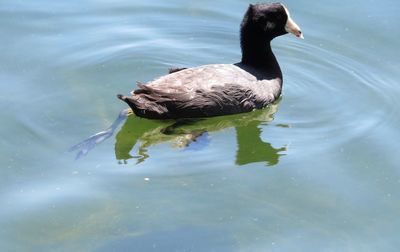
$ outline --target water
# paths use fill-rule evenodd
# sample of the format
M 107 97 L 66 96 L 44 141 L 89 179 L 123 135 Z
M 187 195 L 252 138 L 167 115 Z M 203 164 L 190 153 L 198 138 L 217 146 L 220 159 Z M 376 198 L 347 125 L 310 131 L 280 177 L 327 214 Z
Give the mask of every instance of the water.
M 147 81 L 165 73 L 168 67 L 187 67 L 205 64 L 237 62 L 240 58 L 238 27 L 248 1 L 151 1 L 27 1 L 1 0 L 0 5 L 1 47 L 0 62 L 1 104 L 0 251 L 399 251 L 400 176 L 398 148 L 400 121 L 399 53 L 400 33 L 398 28 L 400 5 L 397 1 L 355 1 L 339 4 L 335 1 L 286 1 L 293 18 L 301 27 L 306 39 L 302 41 L 288 35 L 274 40 L 273 47 L 284 74 L 284 95 L 276 106 L 252 113 L 206 120 L 175 128 L 168 134 L 160 134 L 173 122 L 158 122 L 131 117 L 108 139 L 89 152 L 87 156 L 75 161 L 75 153 L 66 152 L 70 146 L 111 124 L 125 105 L 114 97 L 118 93 L 127 93 L 136 86 L 135 81 Z

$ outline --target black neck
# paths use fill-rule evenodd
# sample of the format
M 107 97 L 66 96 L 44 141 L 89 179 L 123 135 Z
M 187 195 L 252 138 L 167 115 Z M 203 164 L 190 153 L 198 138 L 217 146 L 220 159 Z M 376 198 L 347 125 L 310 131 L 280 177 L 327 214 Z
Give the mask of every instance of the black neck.
M 278 63 L 272 51 L 270 43 L 272 39 L 267 37 L 261 38 L 260 39 L 260 35 L 255 32 L 253 32 L 249 29 L 243 28 L 241 32 L 241 40 L 242 58 L 241 63 L 245 65 L 264 69 L 272 76 L 282 78 L 282 74 Z

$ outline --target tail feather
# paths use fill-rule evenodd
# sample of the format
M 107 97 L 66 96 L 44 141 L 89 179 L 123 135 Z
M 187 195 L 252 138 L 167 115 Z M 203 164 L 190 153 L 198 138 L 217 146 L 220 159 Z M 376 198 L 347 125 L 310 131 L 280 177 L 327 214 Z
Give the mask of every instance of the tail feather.
M 117 94 L 117 98 L 123 101 L 125 101 L 127 97 L 121 94 Z

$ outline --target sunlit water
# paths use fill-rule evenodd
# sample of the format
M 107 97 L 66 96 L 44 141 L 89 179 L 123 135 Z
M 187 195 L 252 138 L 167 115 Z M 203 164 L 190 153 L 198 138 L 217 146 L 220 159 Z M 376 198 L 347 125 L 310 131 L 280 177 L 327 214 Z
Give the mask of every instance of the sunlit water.
M 0 57 L 1 153 L 0 166 L 0 251 L 398 251 L 400 226 L 400 157 L 399 153 L 400 127 L 399 44 L 400 4 L 396 1 L 356 1 L 340 3 L 336 1 L 286 1 L 293 18 L 301 27 L 306 39 L 300 40 L 288 35 L 274 40 L 273 47 L 284 74 L 283 98 L 273 107 L 252 113 L 206 120 L 179 127 L 170 134 L 161 134 L 173 122 L 160 122 L 130 117 L 116 130 L 114 135 L 75 162 L 75 153 L 66 152 L 70 146 L 109 126 L 126 105 L 115 98 L 116 93 L 128 93 L 140 81 L 144 82 L 166 73 L 168 67 L 188 67 L 212 63 L 231 63 L 240 60 L 238 29 L 248 1 L 44 1 L 2 0 L 0 6 L 1 53 Z

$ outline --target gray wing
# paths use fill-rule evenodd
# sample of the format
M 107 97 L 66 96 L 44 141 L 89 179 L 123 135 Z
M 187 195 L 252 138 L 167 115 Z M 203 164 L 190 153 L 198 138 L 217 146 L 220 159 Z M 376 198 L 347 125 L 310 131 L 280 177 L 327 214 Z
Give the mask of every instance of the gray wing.
M 140 88 L 134 91 L 134 95 L 130 97 L 123 97 L 122 99 L 129 104 L 136 114 L 143 117 L 164 119 L 171 118 L 191 118 L 206 117 L 239 113 L 252 111 L 253 109 L 260 108 L 257 97 L 253 90 L 238 84 L 224 84 L 226 85 L 213 86 L 210 90 L 198 89 L 192 93 L 188 93 L 175 89 L 174 92 L 167 92 L 155 89 L 147 85 L 139 85 Z
M 123 96 L 118 96 L 119 98 L 128 103 L 135 113 L 140 116 L 150 118 L 166 119 L 171 118 L 185 118 L 206 117 L 247 112 L 257 108 L 261 108 L 272 102 L 280 92 L 280 87 L 278 82 L 272 82 L 269 80 L 259 80 L 252 74 L 234 65 L 228 64 L 221 64 L 219 65 L 208 65 L 177 71 L 159 78 L 144 85 L 139 84 L 138 89 L 133 91 L 131 97 Z
M 240 68 L 237 66 L 230 64 L 215 64 L 211 65 L 205 65 L 193 68 L 189 68 L 171 73 L 149 82 L 145 84 L 151 88 L 168 92 L 174 93 L 178 92 L 189 93 L 195 94 L 193 93 L 198 89 L 211 91 L 212 88 L 216 86 L 222 86 L 228 84 L 235 84 L 242 85 L 251 84 L 257 82 L 256 77 Z

